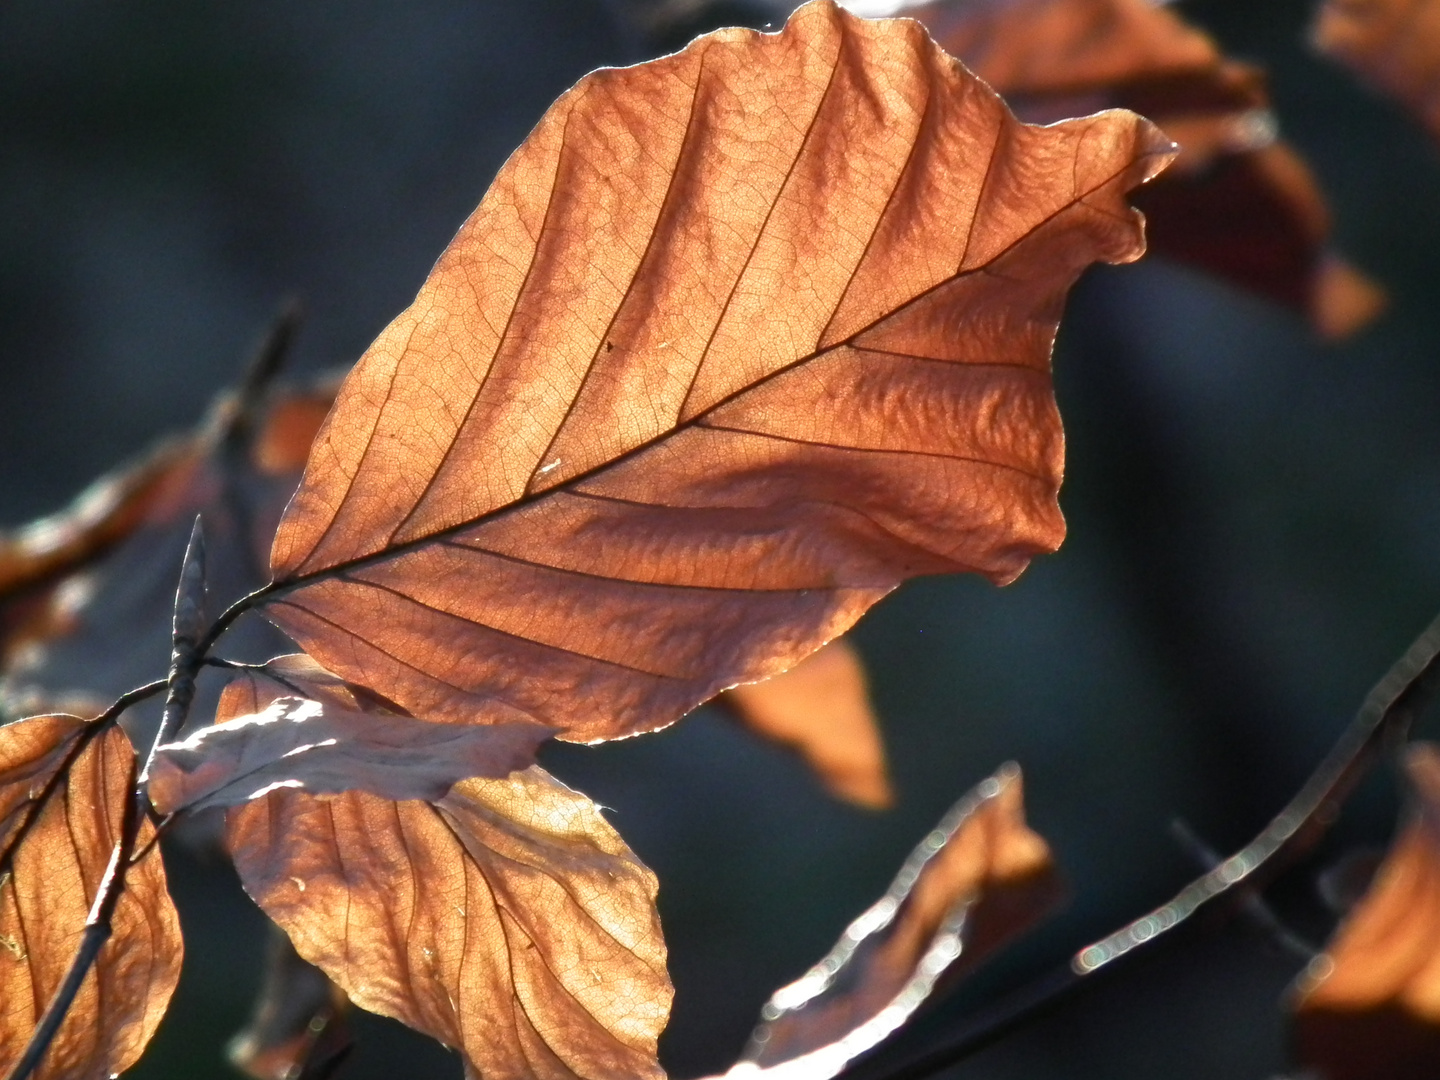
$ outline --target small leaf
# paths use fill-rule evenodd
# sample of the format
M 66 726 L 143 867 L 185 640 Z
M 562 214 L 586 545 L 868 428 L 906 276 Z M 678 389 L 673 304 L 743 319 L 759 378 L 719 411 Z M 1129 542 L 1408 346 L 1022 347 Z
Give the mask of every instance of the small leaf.
M 1005 766 L 962 798 L 912 853 L 884 897 L 851 924 L 831 952 L 798 981 L 776 992 L 762 1012 L 762 1018 L 741 1061 L 726 1075 L 735 1079 L 758 1074 L 802 1080 L 826 1080 L 896 1030 L 925 1002 L 940 979 L 954 980 L 971 971 L 1059 903 L 1062 889 L 1046 843 L 1024 824 L 1021 773 L 1014 764 Z
M 228 812 L 227 840 L 245 889 L 289 935 L 301 957 L 322 969 L 358 1006 L 398 1019 L 462 1051 L 472 1077 L 557 1080 L 660 1077 L 655 1043 L 668 1015 L 671 993 L 655 901 L 656 882 L 589 801 L 535 767 L 503 779 L 463 781 L 437 802 L 391 801 L 357 791 L 321 799 L 283 788 Z M 256 711 L 286 689 L 249 672 L 225 688 L 219 717 Z M 304 659 L 285 658 L 291 672 L 308 671 L 307 691 L 326 675 Z M 329 676 L 335 693 L 364 693 Z
M 535 724 L 510 724 L 480 727 L 433 723 L 406 717 L 348 710 L 303 697 L 280 697 L 258 713 L 246 715 L 197 731 L 184 741 L 160 746 L 148 787 L 152 803 L 161 814 L 240 804 L 282 787 L 318 794 L 362 790 L 390 799 L 440 799 L 456 781 L 470 777 L 499 778 L 534 764 L 536 747 L 554 732 Z
M 1143 252 L 1141 224 L 1122 194 L 1164 166 L 1170 147 L 1144 120 L 1118 111 L 1041 129 L 1019 125 L 996 96 L 906 20 L 865 22 L 819 0 L 798 10 L 779 35 L 726 29 L 651 64 L 594 72 L 561 98 L 509 161 L 409 308 L 388 327 L 346 380 L 276 537 L 266 614 L 324 665 L 426 718 L 486 723 L 527 718 L 562 729 L 562 738 L 591 742 L 661 728 L 726 687 L 780 673 L 838 634 L 906 577 L 972 569 L 1003 583 L 1060 541 L 1061 434 L 1048 363 L 1065 290 L 1091 261 L 1131 261 Z
M 1296 985 L 1294 1035 L 1298 1058 L 1328 1080 L 1433 1080 L 1440 1057 L 1440 746 L 1418 743 L 1408 749 L 1405 767 L 1413 792 L 1411 817 L 1376 873 L 1367 895 L 1355 906 L 1327 948 Z
M 794 749 L 809 763 L 833 795 L 875 810 L 892 805 L 894 798 L 886 768 L 883 742 L 869 699 L 863 665 L 854 648 L 843 638 L 830 642 L 790 670 L 758 682 L 736 686 L 716 697 L 715 703 L 735 715 L 744 726 L 761 737 Z
M 1440 4 L 1432 0 L 1326 0 L 1321 4 L 1312 37 L 1319 50 L 1337 59 L 1378 88 L 1390 94 L 1412 110 L 1435 137 L 1440 138 Z
M 1172 7 L 1146 0 L 937 0 L 904 9 L 931 29 L 937 41 L 995 87 L 1022 119 L 1041 123 L 1118 106 L 1152 118 L 1181 148 L 1173 168 L 1134 200 L 1146 215 L 1152 253 L 1194 266 L 1306 314 L 1323 337 L 1344 338 L 1372 320 L 1386 304 L 1382 290 L 1330 251 L 1330 221 L 1324 198 L 1308 166 L 1292 148 L 1278 141 L 1262 71 L 1224 58 L 1210 38 L 1184 21 Z
M 124 806 L 134 781 L 134 754 L 124 733 L 113 727 L 93 737 L 80 750 L 67 775 L 58 773 L 87 729 L 73 717 L 41 716 L 0 727 L 0 851 L 7 853 L 0 863 L 0 1074 L 17 1061 L 75 954 L 93 900 L 117 842 Z M 154 830 L 146 823 L 139 838 L 144 855 L 130 870 L 113 917 L 113 930 L 34 1076 L 39 1080 L 98 1080 L 121 1072 L 137 1060 L 162 1017 L 179 977 L 182 949 L 178 919 L 168 893 L 159 848 L 149 845 Z M 43 804 L 36 799 L 53 778 L 59 786 Z

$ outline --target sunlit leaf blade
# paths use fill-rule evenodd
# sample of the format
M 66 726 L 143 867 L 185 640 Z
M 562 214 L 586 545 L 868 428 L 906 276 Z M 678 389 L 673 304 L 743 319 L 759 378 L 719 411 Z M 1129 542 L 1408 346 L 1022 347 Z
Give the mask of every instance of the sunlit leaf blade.
M 729 685 L 777 674 L 835 636 L 906 576 L 971 569 L 1005 582 L 1060 541 L 1061 438 L 1048 361 L 1065 289 L 1089 262 L 1133 260 L 1144 249 L 1139 219 L 1122 195 L 1164 165 L 1170 145 L 1140 118 L 1115 112 L 1043 129 L 1018 125 L 999 100 L 908 21 L 863 22 L 820 0 L 797 11 L 780 35 L 727 29 L 648 65 L 593 73 L 560 99 L 504 168 L 408 310 L 381 335 L 346 381 L 276 538 L 268 615 L 329 669 L 373 687 L 418 717 L 485 722 L 529 716 L 583 742 L 660 728 Z
M 272 926 L 264 976 L 255 1009 L 249 1023 L 227 1046 L 227 1058 L 242 1072 L 255 1080 L 315 1080 L 333 1074 L 333 1068 L 352 1046 L 345 1017 L 350 1002 L 325 974 L 298 956 L 285 933 Z
M 742 1061 L 726 1075 L 733 1078 L 759 1074 L 801 1080 L 827 1080 L 901 1026 L 930 995 L 938 981 L 960 978 L 1033 924 L 1059 902 L 1062 889 L 1046 843 L 1025 825 L 1019 768 L 1008 764 L 961 799 L 912 853 L 884 897 L 851 924 L 831 952 L 798 981 L 777 991 L 766 1006 Z
M 1440 138 L 1440 4 L 1433 0 L 1323 0 L 1312 34 L 1317 48 L 1347 65 L 1364 79 L 1410 108 L 1436 138 Z
M 295 487 L 311 441 L 334 397 L 335 381 L 326 377 L 309 386 L 271 389 L 242 414 L 234 394 L 222 394 L 195 432 L 166 440 L 140 460 L 97 480 L 65 510 L 0 536 L 0 716 L 62 710 L 91 715 L 119 694 L 154 677 L 157 657 L 168 656 L 176 574 L 196 514 L 203 514 L 211 552 L 210 596 L 224 605 L 264 583 L 266 558 L 281 511 Z M 242 626 L 227 644 L 235 653 L 274 652 L 280 641 L 271 629 Z
M 281 787 L 319 794 L 361 790 L 390 799 L 439 799 L 458 781 L 470 777 L 499 778 L 534 764 L 536 747 L 554 732 L 537 724 L 509 724 L 481 727 L 426 722 L 407 717 L 351 710 L 303 697 L 288 696 L 271 701 L 263 710 L 194 732 L 186 741 L 161 746 L 152 766 L 148 792 L 159 813 L 237 805 Z
M 656 881 L 586 798 L 533 767 L 503 780 L 464 780 L 439 802 L 391 801 L 359 792 L 321 798 L 282 789 L 228 812 L 227 841 L 245 889 L 290 936 L 300 956 L 324 970 L 358 1006 L 398 1019 L 462 1051 L 472 1075 L 492 1079 L 661 1077 L 655 1043 L 668 1015 L 671 993 L 655 901 Z M 254 711 L 278 695 L 274 683 L 247 673 L 222 694 L 220 718 Z
M 113 727 L 80 746 L 84 726 L 72 717 L 43 716 L 0 727 L 0 888 L 0 1074 L 17 1061 L 76 952 L 89 911 L 118 839 L 124 803 L 130 796 L 135 756 L 123 732 Z M 169 896 L 159 850 L 153 846 L 128 872 L 125 890 L 114 912 L 113 929 L 34 1077 L 44 1080 L 97 1080 L 123 1071 L 136 1061 L 159 1023 L 178 980 L 182 951 L 179 923 Z M 42 801 L 37 798 L 53 778 L 54 795 Z M 60 772 L 69 754 L 79 751 L 67 775 Z M 139 841 L 147 845 L 154 831 L 146 824 Z
M 719 695 L 715 703 L 735 715 L 746 728 L 766 739 L 788 747 L 800 754 L 835 796 L 875 809 L 890 806 L 894 798 L 886 767 L 883 742 L 869 698 L 863 665 L 857 651 L 843 638 L 832 641 L 788 671 L 759 682 L 737 686 Z
M 1313 963 L 1295 990 L 1294 1040 L 1298 1057 L 1328 1080 L 1426 1080 L 1435 1076 L 1440 1063 L 1440 746 L 1418 743 L 1407 752 L 1406 770 L 1413 792 L 1412 815 L 1373 878 L 1369 891 L 1354 908 L 1323 955 Z
M 1262 71 L 1224 58 L 1212 40 L 1182 19 L 1175 8 L 1147 0 L 939 0 L 906 6 L 905 13 L 921 20 L 944 46 L 995 87 L 1023 119 L 1041 123 L 1112 107 L 1129 108 L 1155 121 L 1181 148 L 1173 169 L 1134 199 L 1147 216 L 1152 253 L 1188 263 L 1306 314 L 1323 337 L 1344 337 L 1372 320 L 1386 304 L 1382 290 L 1330 251 L 1330 222 L 1325 200 L 1308 166 L 1291 147 L 1278 142 Z

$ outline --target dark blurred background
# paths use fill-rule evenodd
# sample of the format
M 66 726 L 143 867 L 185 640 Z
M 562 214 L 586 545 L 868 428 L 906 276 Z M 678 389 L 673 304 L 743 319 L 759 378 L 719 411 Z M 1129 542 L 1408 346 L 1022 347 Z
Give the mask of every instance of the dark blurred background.
M 597 749 L 561 748 L 551 768 L 613 810 L 611 821 L 657 872 L 678 997 L 663 1059 L 680 1078 L 720 1070 L 732 1062 L 769 990 L 797 976 L 883 888 L 907 851 L 964 790 L 1007 758 L 1024 765 L 1031 821 L 1052 843 L 1074 886 L 1071 906 L 970 991 L 940 1006 L 909 1038 L 916 1047 L 966 1010 L 1165 898 L 1197 867 L 1168 831 L 1177 816 L 1218 849 L 1237 847 L 1298 787 L 1373 682 L 1440 605 L 1440 158 L 1417 125 L 1305 46 L 1310 4 L 1288 0 L 1194 0 L 1178 8 L 1237 56 L 1268 65 L 1282 131 L 1310 159 L 1333 203 L 1337 247 L 1391 290 L 1390 312 L 1347 344 L 1322 346 L 1299 317 L 1160 261 L 1090 272 L 1073 295 L 1057 353 L 1057 388 L 1069 435 L 1066 545 L 1004 591 L 964 578 L 916 581 L 882 604 L 854 632 L 869 665 L 901 798 L 893 812 L 872 815 L 830 801 L 802 767 L 703 711 L 666 733 Z M 643 59 L 646 45 L 611 6 L 579 0 L 354 0 L 350 3 L 12 0 L 0 7 L 0 526 L 56 509 L 88 481 L 167 431 L 193 423 L 288 294 L 307 303 L 296 368 L 347 365 L 410 299 L 435 257 L 550 100 L 591 67 Z M 946 1075 L 969 1078 L 1265 1078 L 1287 1071 L 1281 995 L 1302 962 L 1234 923 L 1207 927 L 1094 987 Z M 222 1042 L 241 1024 L 258 979 L 263 922 L 224 868 L 180 849 L 168 856 L 187 934 L 187 968 L 175 1005 L 135 1077 L 226 1077 Z M 1310 885 L 1325 861 L 1389 835 L 1398 798 L 1383 774 L 1362 791 L 1320 853 L 1275 889 L 1280 914 L 1314 940 L 1329 930 Z M 348 1077 L 459 1076 L 455 1059 L 386 1021 L 367 1023 Z

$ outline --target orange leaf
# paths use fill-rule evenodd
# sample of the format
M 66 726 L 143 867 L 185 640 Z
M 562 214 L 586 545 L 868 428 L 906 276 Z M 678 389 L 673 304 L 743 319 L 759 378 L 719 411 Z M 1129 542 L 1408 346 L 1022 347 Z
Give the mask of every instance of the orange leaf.
M 383 333 L 346 380 L 275 540 L 267 615 L 329 669 L 374 688 L 419 717 L 476 722 L 532 718 L 585 742 L 661 728 L 725 687 L 781 672 L 842 631 L 903 578 L 969 568 L 1006 582 L 1060 541 L 1061 432 L 1049 381 L 1049 355 L 1066 288 L 1092 260 L 1130 261 L 1143 251 L 1140 221 L 1121 196 L 1164 165 L 1169 145 L 1142 119 L 1115 112 L 1048 128 L 1026 127 L 910 21 L 863 22 L 820 0 L 798 10 L 781 34 L 723 30 L 657 62 L 591 74 L 552 106 L 439 261 L 414 304 Z
M 1313 33 L 1315 44 L 1324 52 L 1342 62 L 1378 88 L 1389 93 L 1414 111 L 1434 136 L 1440 137 L 1440 4 L 1430 0 L 1325 0 L 1320 9 Z
M 1440 1057 L 1440 746 L 1418 743 L 1407 750 L 1406 769 L 1414 794 L 1412 816 L 1374 877 L 1370 890 L 1352 911 L 1329 946 L 1298 983 L 1294 1029 L 1299 1060 L 1317 1068 L 1326 1080 L 1433 1080 Z
M 802 1080 L 826 1080 L 900 1027 L 927 998 L 940 978 L 956 979 L 971 971 L 1048 912 L 1061 898 L 1061 885 L 1046 843 L 1025 825 L 1020 770 L 1012 764 L 1003 767 L 960 800 L 911 855 L 884 897 L 851 924 L 829 955 L 796 982 L 777 991 L 762 1012 L 762 1019 L 741 1062 L 727 1075 L 734 1078 L 758 1074 Z
M 194 433 L 166 440 L 141 459 L 97 480 L 65 510 L 0 536 L 0 715 L 60 710 L 94 714 L 116 695 L 148 680 L 168 654 L 175 575 L 196 513 L 204 512 L 212 553 L 211 596 L 230 601 L 262 585 L 264 560 L 283 507 L 295 487 L 310 444 L 334 395 L 334 379 L 326 378 L 301 389 L 271 390 L 253 418 L 237 417 L 235 395 L 223 394 Z M 245 421 L 247 438 L 237 445 L 234 437 L 238 421 Z
M 714 702 L 734 714 L 745 727 L 764 738 L 794 749 L 813 767 L 832 794 L 873 810 L 890 806 L 894 799 L 887 772 L 882 738 L 868 697 L 864 668 L 854 648 L 843 637 L 829 643 L 790 670 L 759 682 L 736 686 L 718 696 Z
M 1385 305 L 1383 291 L 1329 251 L 1330 222 L 1324 199 L 1310 170 L 1292 148 L 1276 141 L 1262 72 L 1224 58 L 1209 37 L 1185 23 L 1173 9 L 1145 0 L 939 0 L 906 9 L 928 26 L 938 41 L 999 90 L 1021 118 L 1039 122 L 1120 106 L 1150 117 L 1182 148 L 1174 168 L 1135 199 L 1148 218 L 1152 252 L 1197 267 L 1307 314 L 1318 331 L 1327 338 L 1345 337 L 1373 319 Z
M 656 882 L 587 799 L 533 767 L 503 780 L 465 780 L 436 802 L 391 801 L 359 792 L 324 798 L 282 789 L 228 813 L 227 840 L 245 889 L 290 936 L 299 954 L 331 977 L 358 1006 L 392 1017 L 462 1050 L 472 1077 L 555 1080 L 660 1077 L 655 1043 L 668 1015 L 671 992 L 655 901 Z M 293 690 L 262 675 L 247 672 L 222 694 L 220 719 L 256 710 Z M 286 675 L 312 695 L 323 675 L 313 681 Z
M 69 716 L 41 716 L 0 727 L 0 850 L 8 853 L 0 862 L 0 1072 L 7 1072 L 19 1057 L 77 950 L 89 910 L 118 840 L 123 809 L 134 781 L 134 754 L 124 733 L 112 727 L 85 745 L 51 797 L 40 806 L 36 797 L 57 774 L 85 731 L 84 722 Z M 113 929 L 35 1075 L 38 1080 L 98 1080 L 121 1072 L 137 1060 L 162 1017 L 179 977 L 183 945 L 158 848 L 152 846 L 130 870 L 113 918 Z M 139 836 L 142 846 L 154 835 L 147 823 Z

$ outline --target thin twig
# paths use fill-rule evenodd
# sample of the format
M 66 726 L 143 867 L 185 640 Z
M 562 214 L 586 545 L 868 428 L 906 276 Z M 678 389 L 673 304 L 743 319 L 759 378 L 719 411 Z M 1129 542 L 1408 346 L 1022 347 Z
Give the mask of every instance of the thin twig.
M 171 669 L 166 684 L 168 691 L 162 718 L 138 778 L 131 763 L 130 796 L 124 803 L 119 835 L 87 919 L 76 954 L 25 1049 L 5 1080 L 26 1080 L 39 1065 L 58 1032 L 84 980 L 112 932 L 113 914 L 123 892 L 143 822 L 147 820 L 148 797 L 144 786 L 158 750 L 185 721 L 194 693 L 194 682 L 201 658 L 196 649 L 202 636 L 205 565 L 203 534 L 197 517 L 182 567 L 175 607 Z
M 1385 742 L 1401 736 L 1440 691 L 1440 620 L 1437 616 L 1374 687 L 1335 745 L 1292 800 L 1249 844 L 1185 887 L 1169 902 L 1077 952 L 1065 967 L 1051 971 L 972 1017 L 937 1046 L 895 1066 L 876 1070 L 863 1058 L 839 1075 L 844 1078 L 864 1076 L 869 1080 L 919 1080 L 964 1059 L 1052 1007 L 1098 972 L 1110 970 L 1123 958 L 1166 937 L 1189 920 L 1201 908 L 1230 895 L 1255 890 L 1272 878 L 1283 862 L 1313 844 L 1338 815 L 1339 808 L 1374 761 Z

